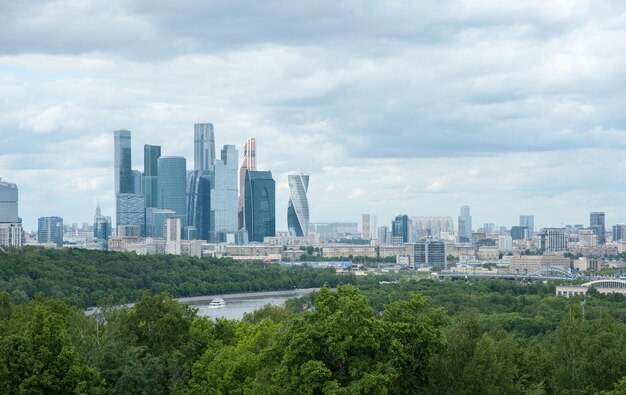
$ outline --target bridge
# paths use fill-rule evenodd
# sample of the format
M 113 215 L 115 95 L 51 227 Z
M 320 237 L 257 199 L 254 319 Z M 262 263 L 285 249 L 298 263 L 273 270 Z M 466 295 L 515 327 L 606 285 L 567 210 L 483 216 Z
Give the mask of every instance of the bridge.
M 499 279 L 522 280 L 563 280 L 570 281 L 583 278 L 578 274 L 572 273 L 559 266 L 544 266 L 534 272 L 512 273 L 489 273 L 472 271 L 474 272 L 441 272 L 437 274 L 441 279 L 446 278 L 460 279 L 475 278 L 488 278 Z

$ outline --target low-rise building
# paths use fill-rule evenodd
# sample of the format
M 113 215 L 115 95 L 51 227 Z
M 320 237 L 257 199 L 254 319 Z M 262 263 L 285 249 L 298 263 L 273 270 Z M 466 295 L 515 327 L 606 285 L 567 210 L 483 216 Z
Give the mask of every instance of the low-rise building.
M 356 256 L 362 257 L 377 258 L 377 247 L 372 245 L 363 245 L 343 244 L 339 245 L 335 244 L 336 245 L 327 245 L 322 247 L 322 257 L 326 258 L 347 257 L 358 257 Z

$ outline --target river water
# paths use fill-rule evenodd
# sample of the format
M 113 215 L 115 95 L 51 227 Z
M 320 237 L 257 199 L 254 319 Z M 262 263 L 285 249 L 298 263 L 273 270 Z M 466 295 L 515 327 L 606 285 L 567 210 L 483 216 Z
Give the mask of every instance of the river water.
M 276 291 L 241 294 L 222 295 L 206 296 L 190 298 L 182 298 L 178 299 L 181 303 L 185 303 L 198 309 L 198 314 L 202 316 L 213 318 L 242 319 L 245 313 L 249 313 L 268 304 L 279 306 L 283 305 L 287 299 L 305 295 L 317 289 L 312 287 L 311 289 L 298 289 L 287 291 Z M 215 298 L 220 298 L 224 299 L 226 306 L 221 308 L 209 308 L 210 301 Z

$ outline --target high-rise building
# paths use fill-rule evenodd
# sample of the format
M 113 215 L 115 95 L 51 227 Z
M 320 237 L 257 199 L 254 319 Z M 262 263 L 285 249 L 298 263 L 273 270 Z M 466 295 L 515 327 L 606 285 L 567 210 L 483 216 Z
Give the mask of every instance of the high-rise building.
M 18 248 L 22 246 L 22 233 L 21 221 L 18 215 L 18 189 L 16 184 L 5 182 L 0 177 L 0 247 L 16 247 Z
M 416 241 L 422 238 L 429 237 L 435 237 L 437 238 L 441 236 L 441 232 L 453 233 L 454 229 L 453 221 L 451 217 L 410 217 L 409 222 L 410 230 L 409 241 Z
M 63 247 L 63 219 L 60 217 L 53 216 L 55 217 L 42 217 L 38 219 L 38 244 L 55 244 L 58 248 Z
M 290 195 L 288 204 L 287 219 L 289 232 L 291 236 L 302 237 L 308 236 L 309 222 L 309 208 L 307 194 L 309 182 L 309 174 L 304 172 L 298 171 L 298 173 L 288 175 L 288 182 Z
M 447 265 L 446 245 L 443 240 L 432 238 L 426 238 L 415 243 L 414 248 L 414 267 L 423 266 L 430 266 L 435 270 L 444 270 Z
M 530 238 L 529 233 L 529 229 L 525 226 L 512 226 L 511 229 L 511 236 L 512 240 L 526 240 Z
M 499 235 L 498 238 L 498 245 L 499 251 L 504 253 L 512 251 L 512 237 L 508 235 Z
M 459 242 L 471 242 L 472 226 L 472 218 L 470 214 L 470 207 L 466 205 L 460 206 L 460 214 L 458 218 L 458 236 Z
M 362 228 L 361 237 L 366 240 L 370 240 L 371 239 L 371 235 L 370 230 L 371 232 L 370 218 L 370 214 L 362 214 Z
M 256 171 L 256 141 L 254 137 L 246 139 L 244 146 L 243 160 L 239 170 L 239 189 L 240 187 L 238 206 L 238 229 L 245 229 L 244 203 L 245 197 L 245 181 L 246 171 Z
M 171 210 L 175 212 L 177 217 L 181 219 L 181 225 L 184 229 L 186 225 L 187 214 L 186 207 L 187 202 L 186 195 L 186 159 L 182 157 L 167 156 L 158 158 L 158 171 L 157 194 L 158 208 Z
M 598 236 L 595 229 L 587 228 L 589 229 L 580 229 L 578 232 L 579 244 L 584 247 L 596 247 L 598 244 Z
M 541 236 L 541 250 L 545 252 L 561 252 L 567 250 L 567 242 L 568 240 L 566 232 L 564 228 L 546 228 L 542 230 Z
M 595 229 L 598 237 L 598 244 L 606 244 L 606 233 L 605 216 L 605 212 L 590 212 L 590 228 Z
M 211 188 L 211 237 L 209 241 L 218 242 L 225 242 L 227 233 L 233 234 L 237 231 L 238 223 L 238 181 L 237 177 L 238 163 L 238 152 L 235 146 L 231 145 L 225 145 L 221 151 L 221 158 L 215 162 L 213 174 L 213 182 Z
M 141 234 L 144 234 L 145 228 L 145 201 L 143 196 L 130 193 L 122 193 L 117 196 L 117 207 L 116 226 L 137 226 L 141 229 Z
M 265 237 L 271 237 L 275 236 L 275 182 L 270 171 L 253 171 L 247 170 L 245 180 L 245 194 L 244 201 L 246 230 L 248 234 L 248 241 L 253 241 L 262 242 Z
M 108 237 L 112 235 L 112 222 L 110 216 L 102 216 L 101 210 L 99 204 L 96 208 L 94 219 L 93 228 L 94 239 L 98 240 L 103 243 L 106 250 L 106 242 L 108 239 Z
M 142 181 L 143 173 L 137 170 L 132 170 L 133 186 L 133 193 L 137 194 L 138 195 L 142 195 Z
M 165 220 L 168 218 L 177 218 L 176 213 L 172 210 L 156 208 L 146 208 L 146 228 L 145 232 L 146 236 L 156 238 L 164 238 L 164 232 Z
M 612 231 L 612 235 L 614 243 L 615 242 L 619 241 L 626 240 L 626 224 L 618 224 L 613 226 Z
M 373 239 L 377 238 L 378 234 L 377 217 L 376 215 L 370 215 L 370 234 Z
M 166 254 L 181 255 L 181 235 L 182 231 L 180 218 L 166 218 L 164 227 L 165 245 L 165 250 Z
M 532 237 L 534 233 L 534 215 L 520 215 L 519 218 L 519 226 L 522 227 L 526 227 L 528 230 L 528 238 Z
M 142 177 L 142 181 L 141 194 L 144 195 L 146 207 L 158 207 L 158 160 L 161 155 L 161 147 L 153 145 L 144 145 L 144 171 Z
M 114 132 L 114 162 L 115 194 L 118 195 L 122 193 L 135 193 L 134 188 L 131 157 L 131 132 L 127 130 L 119 130 Z
M 207 241 L 210 239 L 211 222 L 211 173 L 207 171 L 197 170 L 187 171 L 187 187 L 186 191 L 187 201 L 187 227 L 191 227 L 195 228 L 195 238 Z M 185 238 L 191 237 L 194 233 L 187 232 Z
M 391 244 L 391 238 L 389 230 L 389 227 L 385 226 L 382 226 L 377 229 L 378 237 L 378 245 L 386 245 Z
M 407 215 L 398 215 L 392 222 L 391 233 L 391 240 L 392 244 L 400 244 L 408 242 L 409 238 L 409 219 Z
M 211 171 L 216 158 L 215 141 L 213 124 L 209 123 L 199 123 L 194 125 L 194 170 L 207 171 Z

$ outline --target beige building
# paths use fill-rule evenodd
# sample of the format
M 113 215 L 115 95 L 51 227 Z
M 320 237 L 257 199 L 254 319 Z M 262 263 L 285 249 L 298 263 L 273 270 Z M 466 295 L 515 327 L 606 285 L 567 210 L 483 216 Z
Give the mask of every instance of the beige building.
M 414 250 L 414 244 L 408 244 L 392 245 L 380 245 L 378 253 L 379 257 L 383 259 L 387 257 L 404 257 L 408 256 L 411 262 L 413 262 Z
M 350 256 L 356 257 L 357 256 L 364 257 L 377 258 L 377 250 L 376 246 L 368 245 L 355 245 L 343 244 L 341 245 L 327 245 L 322 247 L 322 257 L 327 258 L 349 257 Z
M 589 288 L 593 287 L 598 293 L 605 294 L 618 293 L 626 296 L 626 280 L 607 278 L 606 279 L 596 280 L 577 286 L 573 285 L 559 286 L 556 287 L 556 295 L 565 297 L 582 296 L 587 295 Z
M 499 258 L 500 251 L 499 247 L 492 247 L 486 246 L 484 247 L 480 247 L 478 250 L 478 258 L 479 260 L 490 261 L 497 261 Z
M 556 267 L 566 271 L 570 269 L 570 259 L 560 255 L 514 255 L 510 261 L 510 271 L 517 273 L 530 273 L 538 271 L 543 267 Z

